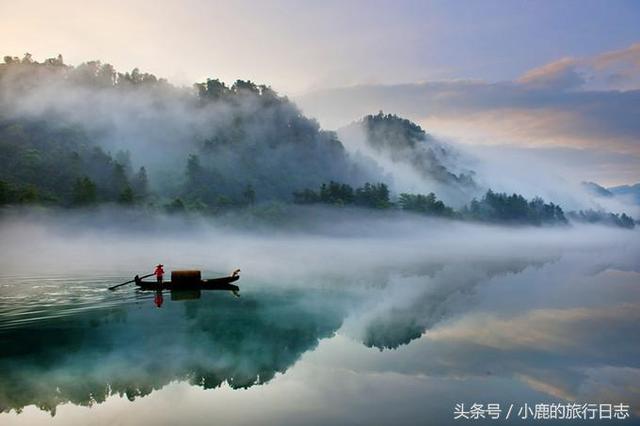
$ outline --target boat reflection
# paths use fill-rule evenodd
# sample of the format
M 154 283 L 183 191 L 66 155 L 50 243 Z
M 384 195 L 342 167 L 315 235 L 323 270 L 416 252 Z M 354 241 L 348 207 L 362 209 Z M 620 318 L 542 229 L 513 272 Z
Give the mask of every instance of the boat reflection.
M 162 290 L 157 290 L 155 296 L 154 301 L 157 307 L 160 308 L 162 305 L 164 300 L 163 297 Z

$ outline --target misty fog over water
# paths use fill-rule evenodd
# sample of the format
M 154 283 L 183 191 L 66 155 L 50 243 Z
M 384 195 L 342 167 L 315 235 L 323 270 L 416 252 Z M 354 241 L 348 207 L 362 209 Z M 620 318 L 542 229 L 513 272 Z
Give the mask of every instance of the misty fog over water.
M 627 402 L 637 411 L 640 395 L 635 387 L 640 379 L 639 307 L 640 243 L 638 231 L 586 225 L 556 228 L 489 226 L 409 215 L 355 214 L 349 210 L 302 210 L 300 222 L 313 221 L 314 226 L 247 227 L 218 220 L 165 216 L 146 222 L 125 211 L 7 214 L 0 227 L 0 368 L 0 416 L 3 424 L 83 424 L 88 409 L 94 424 L 110 424 L 136 415 L 146 423 L 169 424 L 181 421 L 197 425 L 231 421 L 236 424 L 314 424 L 330 422 L 415 424 L 416 415 L 441 424 L 452 423 L 454 403 Z M 169 269 L 200 268 L 206 276 L 219 276 L 241 267 L 240 298 L 226 292 L 203 292 L 199 299 L 176 300 L 167 292 L 159 309 L 153 295 L 125 287 L 110 293 L 105 287 L 151 270 L 160 261 Z

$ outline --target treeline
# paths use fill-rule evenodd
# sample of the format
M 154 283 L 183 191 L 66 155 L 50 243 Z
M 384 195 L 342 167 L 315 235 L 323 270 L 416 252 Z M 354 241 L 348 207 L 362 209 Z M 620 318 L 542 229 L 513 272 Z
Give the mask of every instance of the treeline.
M 590 209 L 588 210 L 573 211 L 568 213 L 568 217 L 573 221 L 587 223 L 597 223 L 616 226 L 629 229 L 633 229 L 635 226 L 635 221 L 629 216 L 624 213 L 618 214 L 600 210 L 598 211 Z
M 167 87 L 171 87 L 167 80 L 146 72 L 142 72 L 137 68 L 125 73 L 117 72 L 113 65 L 96 60 L 86 62 L 74 67 L 64 63 L 62 55 L 46 59 L 41 62 L 36 61 L 30 53 L 25 53 L 22 58 L 15 56 L 4 56 L 4 64 L 0 64 L 0 73 L 10 68 L 24 71 L 15 83 L 18 90 L 27 87 L 31 84 L 32 73 L 37 73 L 41 77 L 47 77 L 54 72 L 70 83 L 78 85 L 87 85 L 95 87 L 114 87 L 128 89 L 133 86 L 148 85 L 159 85 Z
M 530 201 L 518 194 L 497 193 L 490 190 L 479 200 L 475 199 L 468 205 L 463 208 L 460 213 L 463 218 L 473 220 L 487 222 L 526 224 L 540 225 L 543 224 L 566 224 L 567 220 L 561 207 L 552 203 L 545 203 L 543 199 L 537 197 Z
M 313 204 L 320 203 L 339 206 L 347 205 L 351 205 L 370 208 L 383 209 L 391 207 L 390 197 L 390 193 L 386 184 L 382 183 L 366 183 L 361 187 L 355 189 L 347 184 L 332 181 L 327 184 L 322 184 L 318 191 L 310 189 L 306 189 L 300 192 L 293 192 L 294 202 L 298 204 Z
M 323 204 L 335 206 L 354 206 L 377 209 L 399 208 L 406 210 L 434 216 L 453 217 L 455 212 L 441 201 L 437 199 L 433 192 L 427 195 L 403 193 L 399 195 L 397 202 L 392 202 L 390 198 L 390 192 L 386 183 L 365 183 L 362 187 L 354 188 L 347 184 L 332 181 L 326 184 L 322 184 L 318 190 L 306 189 L 293 193 L 293 199 L 295 204 Z
M 307 188 L 293 193 L 293 201 L 297 204 L 322 204 L 332 206 L 353 206 L 377 209 L 389 209 L 394 208 L 429 216 L 501 224 L 544 225 L 566 225 L 569 219 L 580 222 L 599 223 L 628 228 L 635 227 L 634 220 L 624 213 L 618 214 L 592 210 L 576 212 L 571 212 L 566 215 L 561 207 L 553 203 L 547 203 L 540 197 L 529 200 L 518 194 L 497 193 L 491 190 L 487 191 L 481 199 L 475 199 L 461 209 L 456 211 L 437 198 L 434 193 L 422 194 L 401 193 L 395 201 L 391 201 L 389 188 L 383 183 L 367 183 L 360 187 L 354 188 L 348 184 L 333 181 L 321 185 L 317 190 Z

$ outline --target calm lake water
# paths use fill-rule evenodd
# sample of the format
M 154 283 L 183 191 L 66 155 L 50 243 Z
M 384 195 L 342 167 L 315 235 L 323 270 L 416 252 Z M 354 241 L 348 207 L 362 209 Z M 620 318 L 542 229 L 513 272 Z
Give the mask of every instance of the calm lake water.
M 129 279 L 132 271 L 126 269 L 104 273 L 104 269 L 61 274 L 6 274 L 0 277 L 0 425 L 173 424 L 525 424 L 526 404 L 576 403 L 629 404 L 630 417 L 615 424 L 637 424 L 640 413 L 640 265 L 636 233 L 628 234 L 622 246 L 593 249 L 527 250 L 510 246 L 496 255 L 481 249 L 456 255 L 434 256 L 427 251 L 391 265 L 376 261 L 377 267 L 318 275 L 318 268 L 330 269 L 349 253 L 360 250 L 361 257 L 377 256 L 361 244 L 308 267 L 314 278 L 305 277 L 305 265 L 279 280 L 245 270 L 240 281 L 240 298 L 228 292 L 176 293 L 164 292 L 160 307 L 155 292 L 140 292 L 129 286 L 110 293 L 105 287 Z M 463 412 L 474 404 L 500 404 L 500 420 L 453 420 L 457 404 L 464 404 Z M 205 276 L 220 276 L 221 271 L 207 270 Z M 511 406 L 510 420 L 503 418 Z M 598 424 L 594 419 L 579 424 Z

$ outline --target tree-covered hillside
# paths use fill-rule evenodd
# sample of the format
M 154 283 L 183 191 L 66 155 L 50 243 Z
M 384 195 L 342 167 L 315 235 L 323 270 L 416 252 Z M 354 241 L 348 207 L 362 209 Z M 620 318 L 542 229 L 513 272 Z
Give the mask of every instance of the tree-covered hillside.
M 146 200 L 150 190 L 156 201 L 179 198 L 186 202 L 208 207 L 245 201 L 248 188 L 254 194 L 248 198 L 260 200 L 288 199 L 293 190 L 337 178 L 355 184 L 365 182 L 366 176 L 350 158 L 334 133 L 322 131 L 314 120 L 305 117 L 295 105 L 266 86 L 239 80 L 229 87 L 218 80 L 210 79 L 191 88 L 178 88 L 150 74 L 135 69 L 129 73 L 119 73 L 110 65 L 95 60 L 76 67 L 65 65 L 61 57 L 48 59 L 39 64 L 26 54 L 22 59 L 7 56 L 0 66 L 0 141 L 2 202 L 24 202 L 36 200 L 66 205 L 104 201 L 136 202 Z
M 416 123 L 393 114 L 384 114 L 381 110 L 378 114 L 366 116 L 361 120 L 339 131 L 345 138 L 354 137 L 358 133 L 362 133 L 363 138 L 362 142 L 371 149 L 376 156 L 410 167 L 416 175 L 429 182 L 459 190 L 473 190 L 476 186 L 470 170 L 453 170 L 460 168 L 455 164 L 455 154 L 451 148 L 444 145 L 428 134 Z
M 128 153 L 121 151 L 115 154 L 115 158 L 90 141 L 84 131 L 79 126 L 57 126 L 53 123 L 45 121 L 23 120 L 6 120 L 0 123 L 0 204 L 39 202 L 53 204 L 77 206 L 94 204 L 101 202 L 117 202 L 127 204 L 144 201 L 148 194 L 148 179 L 144 166 L 134 171 Z
M 237 79 L 231 86 L 213 78 L 189 87 L 175 87 L 165 80 L 136 69 L 121 74 L 109 64 L 92 61 L 73 67 L 65 64 L 61 56 L 37 62 L 28 53 L 22 58 L 6 57 L 0 67 L 0 205 L 43 204 L 74 208 L 109 203 L 173 212 L 189 210 L 215 214 L 219 212 L 264 202 L 351 206 L 373 209 L 398 209 L 420 214 L 463 220 L 534 225 L 566 223 L 567 219 L 559 206 L 536 198 L 530 201 L 517 194 L 485 193 L 474 181 L 471 172 L 459 166 L 456 152 L 428 135 L 419 125 L 392 114 L 369 115 L 345 130 L 344 138 L 361 137 L 365 152 L 349 152 L 334 132 L 323 131 L 315 120 L 305 117 L 294 104 L 267 86 Z M 584 210 L 570 215 L 571 220 L 634 227 L 634 221 L 629 216 Z M 406 177 L 407 166 L 420 180 L 417 191 L 397 176 Z M 400 174 L 384 168 L 397 163 Z

